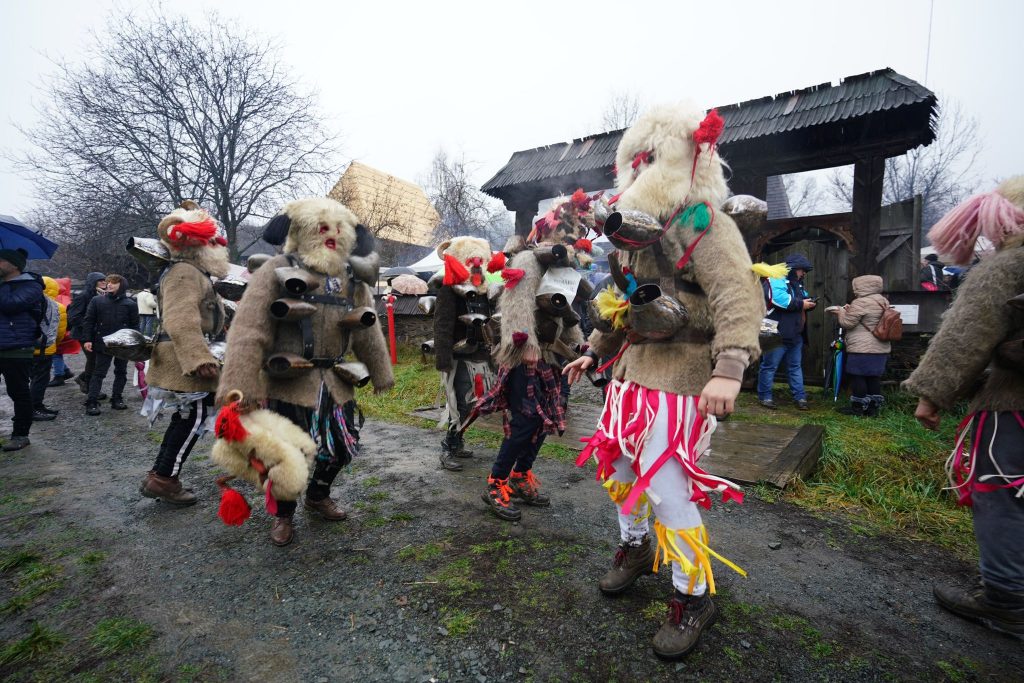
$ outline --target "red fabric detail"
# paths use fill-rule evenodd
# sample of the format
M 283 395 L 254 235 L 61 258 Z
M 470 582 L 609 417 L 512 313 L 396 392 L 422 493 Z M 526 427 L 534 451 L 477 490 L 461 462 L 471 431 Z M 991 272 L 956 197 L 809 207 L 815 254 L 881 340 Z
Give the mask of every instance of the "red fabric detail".
M 528 340 L 528 334 L 524 332 L 518 331 L 512 333 L 512 338 L 513 346 L 518 347 L 516 348 L 523 346 Z
M 706 115 L 693 135 L 694 142 L 698 145 L 705 143 L 714 146 L 722 133 L 724 129 L 725 122 L 719 114 L 716 109 L 712 109 Z
M 81 349 L 81 345 L 79 341 L 74 339 L 65 338 L 65 340 L 58 344 L 56 348 L 56 353 L 64 355 L 72 355 L 80 353 Z
M 610 205 L 614 205 L 620 198 L 623 193 L 618 193 L 609 198 L 608 203 Z
M 637 170 L 641 164 L 648 163 L 650 159 L 652 152 L 650 151 L 642 151 L 635 155 L 631 165 L 633 170 Z
M 596 372 L 599 374 L 603 372 L 614 364 L 618 360 L 621 358 L 625 351 L 630 345 L 629 341 L 626 341 L 622 346 L 617 354 L 604 364 L 597 368 Z
M 587 253 L 592 253 L 593 246 L 591 240 L 585 238 L 581 238 L 576 241 L 574 245 L 575 249 L 583 251 Z
M 272 489 L 272 481 L 268 479 L 266 484 L 265 501 L 265 508 L 268 514 L 272 516 L 276 516 L 278 512 L 278 505 L 276 500 L 271 493 Z
M 494 273 L 500 271 L 505 267 L 506 261 L 505 253 L 500 251 L 493 254 L 487 266 L 487 271 L 490 273 Z
M 681 270 L 690 260 L 695 249 L 703 237 L 711 228 L 713 224 L 713 217 L 711 222 L 695 239 L 687 248 L 684 253 L 675 265 L 676 270 Z
M 525 271 L 521 269 L 511 268 L 505 268 L 501 271 L 501 275 L 505 282 L 505 289 L 513 289 L 525 275 Z
M 484 394 L 485 390 L 484 383 L 484 379 L 482 374 L 477 373 L 474 377 L 474 396 L 478 399 L 482 398 Z
M 240 415 L 238 411 L 238 402 L 236 401 L 221 408 L 217 416 L 215 423 L 215 435 L 220 438 L 230 442 L 239 442 L 247 439 L 248 433 L 240 421 Z
M 216 225 L 211 217 L 202 221 L 179 223 L 168 228 L 168 240 L 172 242 L 174 247 L 178 249 L 187 247 L 204 246 L 217 235 Z
M 257 472 L 261 478 L 261 483 L 266 478 L 269 470 L 263 462 L 257 458 L 256 458 L 254 454 L 249 454 L 249 463 Z
M 470 279 L 473 286 L 478 287 L 483 283 L 483 275 L 478 269 L 474 269 L 471 274 Z
M 222 494 L 218 510 L 218 516 L 226 525 L 233 526 L 241 526 L 251 515 L 251 508 L 245 498 L 238 492 L 225 483 L 221 483 Z
M 929 291 L 933 292 L 938 291 L 937 285 L 931 282 L 921 282 L 921 286 L 923 290 Z
M 465 282 L 469 277 L 469 271 L 459 260 L 450 254 L 445 254 L 444 258 L 445 270 L 443 285 L 449 286 Z

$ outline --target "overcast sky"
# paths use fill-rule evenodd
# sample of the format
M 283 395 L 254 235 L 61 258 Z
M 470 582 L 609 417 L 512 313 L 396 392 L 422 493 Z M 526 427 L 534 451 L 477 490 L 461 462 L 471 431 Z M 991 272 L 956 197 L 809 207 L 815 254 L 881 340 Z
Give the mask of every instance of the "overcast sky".
M 826 82 L 888 66 L 925 84 L 930 0 L 847 1 L 651 2 L 388 2 L 308 2 L 300 0 L 176 0 L 165 7 L 200 21 L 209 7 L 281 46 L 282 58 L 307 86 L 318 90 L 323 115 L 343 139 L 343 162 L 354 158 L 413 182 L 424 175 L 436 150 L 441 147 L 475 162 L 475 180 L 482 183 L 503 165 L 512 152 L 598 132 L 602 109 L 614 91 L 635 91 L 647 104 L 689 98 L 704 106 L 727 104 Z M 978 170 L 986 180 L 1023 172 L 1024 146 L 1018 123 L 1024 103 L 1021 74 L 1024 63 L 1024 3 L 1017 0 L 935 0 L 927 85 L 942 97 L 956 98 L 981 125 L 983 147 Z M 41 79 L 52 70 L 52 59 L 78 60 L 111 15 L 128 8 L 147 8 L 149 3 L 0 0 L 0 148 L 17 151 L 28 144 L 14 126 L 33 124 Z M 33 203 L 31 182 L 14 174 L 8 162 L 0 158 L 0 213 L 24 213 Z

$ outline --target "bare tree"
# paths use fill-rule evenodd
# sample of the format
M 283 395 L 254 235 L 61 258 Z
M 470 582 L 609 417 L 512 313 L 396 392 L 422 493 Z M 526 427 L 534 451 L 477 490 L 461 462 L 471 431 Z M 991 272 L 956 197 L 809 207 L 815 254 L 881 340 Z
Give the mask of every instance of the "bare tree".
M 786 191 L 792 216 L 808 216 L 820 213 L 823 204 L 822 192 L 817 183 L 816 179 L 812 177 L 801 177 L 794 175 L 785 175 L 783 179 L 783 185 Z
M 640 97 L 636 94 L 626 91 L 620 91 L 612 94 L 602 113 L 601 124 L 604 132 L 627 128 L 633 124 L 639 115 L 641 107 Z
M 281 65 L 277 48 L 210 13 L 199 23 L 158 12 L 147 19 L 130 13 L 113 17 L 80 66 L 61 62 L 45 89 L 47 104 L 41 108 L 41 124 L 24 132 L 37 148 L 19 161 L 36 176 L 41 196 L 56 192 L 66 202 L 91 202 L 108 207 L 124 205 L 129 213 L 147 215 L 157 197 L 156 215 L 187 199 L 195 199 L 224 225 L 233 256 L 236 252 L 236 228 L 249 217 L 268 216 L 287 197 L 320 180 L 329 168 L 335 140 L 322 129 L 314 95 L 302 91 Z
M 947 100 L 947 104 L 940 108 L 937 119 L 936 138 L 929 146 L 916 148 L 901 156 L 887 159 L 885 163 L 883 194 L 883 204 L 891 204 L 912 198 L 921 193 L 923 200 L 922 228 L 926 231 L 946 213 L 975 190 L 978 184 L 975 164 L 983 145 L 977 120 L 966 113 L 959 102 Z M 852 176 L 848 169 L 836 169 L 829 177 L 828 193 L 837 201 L 848 207 L 852 205 Z
M 441 219 L 434 235 L 440 240 L 458 236 L 474 236 L 484 238 L 496 249 L 502 248 L 507 237 L 513 232 L 514 226 L 503 206 L 483 193 L 470 181 L 468 164 L 464 158 L 452 158 L 443 150 L 439 150 L 434 157 L 428 176 L 422 183 Z

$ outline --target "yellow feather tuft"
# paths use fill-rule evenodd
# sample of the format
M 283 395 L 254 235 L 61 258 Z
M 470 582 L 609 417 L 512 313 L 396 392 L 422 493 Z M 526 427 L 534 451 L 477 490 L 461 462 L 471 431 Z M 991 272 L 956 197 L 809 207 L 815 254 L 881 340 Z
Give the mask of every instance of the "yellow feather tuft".
M 784 263 L 773 265 L 761 262 L 753 264 L 751 268 L 754 273 L 761 277 L 773 279 L 784 278 L 788 276 L 789 271 L 789 267 Z
M 629 306 L 628 300 L 624 299 L 617 295 L 614 288 L 610 286 L 598 293 L 595 300 L 599 313 L 602 319 L 607 321 L 612 325 L 613 329 L 623 329 L 626 324 L 626 318 L 628 314 Z

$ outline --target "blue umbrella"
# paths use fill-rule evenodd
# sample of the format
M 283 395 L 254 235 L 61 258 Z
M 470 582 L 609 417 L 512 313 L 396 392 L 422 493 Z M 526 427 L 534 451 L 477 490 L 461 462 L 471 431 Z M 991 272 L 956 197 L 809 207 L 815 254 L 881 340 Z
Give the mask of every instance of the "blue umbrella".
M 15 249 L 20 248 L 26 251 L 29 259 L 50 259 L 58 247 L 56 243 L 49 240 L 11 216 L 0 215 L 0 249 Z
M 846 343 L 844 337 L 844 331 L 842 327 L 839 327 L 837 336 L 830 346 L 832 354 L 826 369 L 825 384 L 826 389 L 832 388 L 833 401 L 837 401 L 841 386 L 844 366 Z

